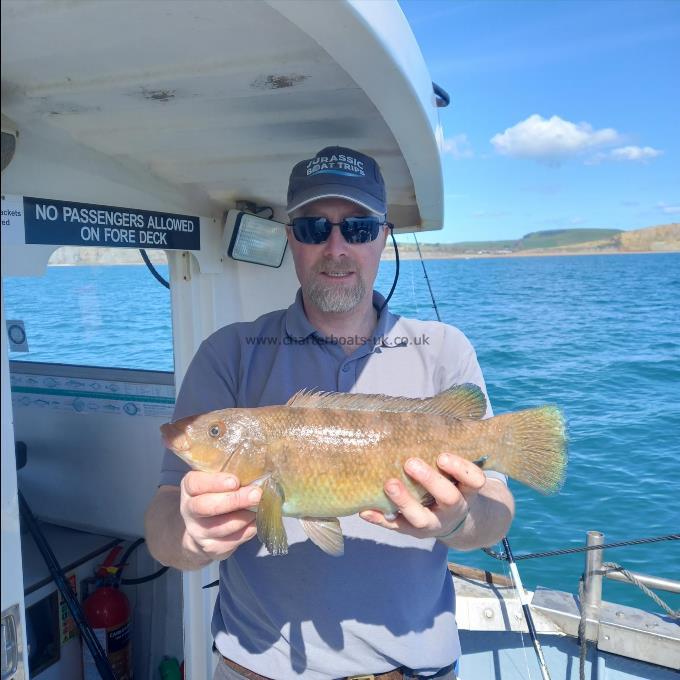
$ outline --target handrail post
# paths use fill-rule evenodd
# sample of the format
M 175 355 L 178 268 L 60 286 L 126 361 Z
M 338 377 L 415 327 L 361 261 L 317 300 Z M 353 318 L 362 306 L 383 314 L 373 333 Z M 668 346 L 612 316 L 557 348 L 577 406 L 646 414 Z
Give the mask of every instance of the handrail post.
M 590 550 L 586 552 L 584 579 L 584 605 L 587 619 L 594 621 L 594 632 L 591 628 L 587 637 L 597 640 L 597 630 L 599 623 L 599 614 L 602 597 L 602 584 L 603 578 L 602 574 L 603 554 L 603 550 Z M 587 546 L 604 545 L 604 533 L 597 531 L 587 531 Z

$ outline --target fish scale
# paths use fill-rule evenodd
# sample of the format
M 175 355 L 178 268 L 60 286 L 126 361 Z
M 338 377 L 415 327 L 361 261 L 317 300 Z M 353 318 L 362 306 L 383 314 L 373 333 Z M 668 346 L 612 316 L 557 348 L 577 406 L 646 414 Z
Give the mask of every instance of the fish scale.
M 345 516 L 369 507 L 390 512 L 395 508 L 382 491 L 384 482 L 391 477 L 398 477 L 421 496 L 425 491 L 404 474 L 403 465 L 409 457 L 419 457 L 432 464 L 445 448 L 452 428 L 443 417 L 411 414 L 355 412 L 336 409 L 320 410 L 300 408 L 290 410 L 281 417 L 279 409 L 273 415 L 271 428 L 279 434 L 277 445 L 273 447 L 274 456 L 283 447 L 287 449 L 285 455 L 280 455 L 277 467 L 279 480 L 285 494 L 284 511 L 292 516 Z M 267 421 L 269 415 L 263 413 L 263 422 Z

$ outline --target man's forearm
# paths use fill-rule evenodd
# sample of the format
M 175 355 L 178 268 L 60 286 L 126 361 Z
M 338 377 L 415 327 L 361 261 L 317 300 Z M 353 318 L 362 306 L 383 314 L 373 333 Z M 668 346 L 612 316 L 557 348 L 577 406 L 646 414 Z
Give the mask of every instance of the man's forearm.
M 180 489 L 173 487 L 161 487 L 157 492 L 147 511 L 145 518 L 145 531 L 148 548 L 153 557 L 164 565 L 187 571 L 199 569 L 209 564 L 211 560 L 202 555 L 191 538 L 186 532 L 185 524 L 180 511 Z
M 442 541 L 455 550 L 467 551 L 493 545 L 506 535 L 510 527 L 514 514 L 514 499 L 508 488 L 501 480 L 488 478 L 485 484 L 471 502 L 469 514 L 462 526 L 450 539 Z

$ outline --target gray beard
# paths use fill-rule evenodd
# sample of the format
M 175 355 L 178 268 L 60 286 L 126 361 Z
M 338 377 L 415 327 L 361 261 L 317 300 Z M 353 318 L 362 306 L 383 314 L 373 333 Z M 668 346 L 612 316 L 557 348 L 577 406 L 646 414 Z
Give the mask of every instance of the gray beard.
M 366 292 L 366 287 L 362 279 L 358 278 L 357 284 L 347 288 L 341 288 L 330 286 L 326 286 L 320 282 L 313 283 L 307 287 L 306 294 L 308 298 L 317 308 L 323 312 L 348 312 L 354 309 L 360 302 L 363 298 Z

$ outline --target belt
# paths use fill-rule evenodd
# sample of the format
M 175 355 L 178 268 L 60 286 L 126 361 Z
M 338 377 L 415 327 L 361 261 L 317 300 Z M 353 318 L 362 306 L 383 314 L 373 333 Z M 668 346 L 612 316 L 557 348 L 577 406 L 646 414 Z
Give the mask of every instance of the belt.
M 366 674 L 350 676 L 342 680 L 402 680 L 404 677 L 403 669 L 399 668 L 384 673 L 372 674 Z M 271 680 L 271 679 L 256 673 L 223 656 L 222 657 L 223 662 L 228 666 L 248 680 Z

